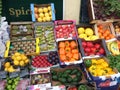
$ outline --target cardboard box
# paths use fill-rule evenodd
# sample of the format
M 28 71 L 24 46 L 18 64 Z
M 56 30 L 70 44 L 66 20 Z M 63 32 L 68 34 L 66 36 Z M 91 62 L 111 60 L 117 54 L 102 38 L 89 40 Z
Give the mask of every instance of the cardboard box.
M 102 38 L 101 38 L 98 32 L 99 29 L 98 28 L 99 24 L 100 25 L 104 28 L 101 30 L 104 30 L 104 32 L 107 30 L 111 31 L 110 32 L 110 34 L 114 35 L 114 37 L 109 39 L 107 39 L 103 38 L 107 41 L 105 42 L 110 42 L 108 41 L 115 38 L 115 34 L 113 26 L 114 25 L 110 22 L 98 22 L 100 23 L 96 23 L 94 26 L 96 35 L 101 39 L 104 39 Z M 105 32 L 105 34 L 106 34 L 106 33 Z
M 88 9 L 89 13 L 90 23 L 97 23 L 103 21 L 109 22 L 118 21 L 120 20 L 119 17 L 111 15 L 112 16 L 105 16 L 105 18 L 101 18 L 101 15 L 103 15 L 103 12 L 102 12 L 98 11 L 98 13 L 96 12 L 99 16 L 99 19 L 96 18 L 97 15 L 95 13 L 95 9 L 96 5 L 95 7 L 96 3 L 95 5 L 94 2 L 96 0 L 88 0 Z M 100 6 L 102 7 L 96 7 L 101 9 L 101 11 L 105 9 L 104 8 L 102 4 L 98 4 L 100 5 L 98 6 L 102 5 Z M 100 1 L 100 3 L 101 3 L 101 2 Z M 100 15 L 100 13 L 101 13 L 101 14 Z
M 6 44 L 6 50 L 4 54 L 4 56 L 5 58 L 10 56 L 14 54 L 16 52 L 21 52 L 26 54 L 27 55 L 35 55 L 40 53 L 39 42 L 39 38 L 35 38 L 37 39 L 22 40 L 18 41 L 8 41 Z
M 96 38 L 95 37 L 94 38 L 90 36 L 88 37 L 88 34 L 86 39 L 88 38 L 88 42 L 89 40 L 95 40 L 95 39 L 98 39 L 98 36 L 96 35 L 96 32 L 93 24 L 79 24 L 79 25 L 76 25 L 77 28 L 78 38 L 80 38 L 80 36 L 81 34 L 80 35 L 78 30 L 79 28 L 83 28 L 85 30 L 89 28 L 90 29 L 93 30 L 93 35 L 92 36 L 94 35 L 94 36 L 96 36 Z M 85 34 L 85 32 L 83 34 Z M 95 38 L 95 39 L 94 39 Z
M 69 72 L 69 75 L 66 76 L 69 77 L 69 76 L 73 78 L 75 78 L 76 77 L 76 73 L 80 72 L 81 72 L 81 76 L 79 76 L 78 75 L 78 79 L 80 77 L 82 79 L 76 83 L 77 82 L 72 81 L 72 83 L 68 82 L 70 83 L 65 83 L 66 86 L 79 84 L 82 83 L 86 83 L 87 82 L 86 78 L 84 74 L 80 68 L 80 67 L 76 65 L 77 66 L 73 65 L 74 66 L 68 66 L 63 68 L 57 67 L 51 68 L 50 72 L 51 70 L 51 75 L 54 76 L 53 73 L 53 71 L 57 72 L 57 77 L 62 77 L 60 75 L 61 72 L 63 74 L 61 74 L 62 76 L 65 72 L 66 74 L 66 70 L 72 70 L 73 71 L 75 69 L 80 70 L 73 74 L 70 74 L 73 72 Z M 51 77 L 52 86 L 63 85 L 65 84 L 60 82 L 61 81 L 55 80 L 57 81 L 53 80 L 53 77 Z M 58 74 L 59 72 L 59 76 Z M 64 78 L 65 78 L 65 77 L 64 76 Z M 57 78 L 57 79 L 58 79 L 59 78 Z
M 76 28 L 76 22 L 73 20 L 58 20 L 54 22 L 55 28 L 54 29 L 55 37 L 57 42 L 61 40 L 73 39 L 77 39 L 78 37 L 77 31 Z
M 11 22 L 10 25 L 10 39 L 15 41 L 16 40 L 23 40 L 30 39 L 34 38 L 34 27 L 33 22 Z
M 83 48 L 82 43 L 83 42 L 86 40 L 83 39 L 78 39 L 79 47 L 83 58 L 92 57 L 90 58 L 95 57 L 100 57 L 104 55 L 93 55 L 95 54 L 89 55 L 85 55 L 85 52 Z M 86 41 L 87 42 L 92 42 L 95 46 L 95 43 L 99 43 L 104 50 L 105 51 L 105 55 L 106 57 L 109 53 L 109 51 L 107 49 L 106 44 L 104 39 L 98 39 L 94 41 Z M 92 53 L 91 51 L 90 53 Z
M 47 21 L 53 21 L 57 18 L 55 18 L 55 8 L 54 8 L 54 3 L 50 3 L 50 4 L 34 4 L 32 3 L 30 4 L 31 13 L 32 13 L 32 20 L 33 22 L 47 22 Z M 43 12 L 43 8 L 47 8 L 50 7 L 51 9 L 50 10 L 48 9 L 48 11 L 46 13 L 48 13 L 49 12 L 50 13 L 51 12 L 51 14 L 49 15 L 49 17 L 51 17 L 49 20 L 46 19 L 43 19 L 43 17 L 45 16 L 45 12 Z M 36 14 L 38 15 L 37 17 L 39 17 L 40 16 L 41 20 L 37 20 L 37 18 L 36 18 Z M 42 9 L 42 11 L 40 10 L 40 12 L 39 12 L 39 8 L 41 8 Z M 37 11 L 35 11 L 35 8 L 37 8 Z M 40 14 L 42 13 L 42 18 Z M 39 15 L 38 14 L 39 14 Z M 48 15 L 47 15 L 48 16 Z
M 88 78 L 89 76 L 92 80 L 93 81 L 96 83 L 97 88 L 104 88 L 102 89 L 104 90 L 104 89 L 107 90 L 110 88 L 114 87 L 116 88 L 117 84 L 118 86 L 118 82 L 117 78 L 119 78 L 119 74 L 117 70 L 115 69 L 112 70 L 116 73 L 115 74 L 107 76 L 93 76 L 91 72 L 90 74 L 89 70 L 87 76 L 88 74 Z M 105 57 L 99 57 L 97 58 L 93 57 L 95 58 L 90 58 L 84 59 L 84 61 L 90 59 L 88 60 L 95 59 L 102 59 L 100 58 L 104 59 L 108 64 L 109 62 L 109 60 Z M 88 69 L 87 66 L 86 69 Z M 115 89 L 113 89 L 113 90 L 117 90 Z M 100 89 L 100 90 L 101 90 L 101 89 Z M 111 90 L 111 89 L 110 89 L 110 90 Z
M 54 34 L 54 23 L 52 22 L 44 22 L 42 23 L 34 23 L 35 29 L 35 37 L 38 37 L 40 40 L 40 45 L 39 46 L 41 50 L 41 53 L 45 52 L 54 51 L 56 50 L 56 44 Z
M 69 40 L 62 40 L 57 42 L 58 55 L 59 55 L 59 59 L 61 60 L 59 61 L 60 65 L 63 65 L 64 66 L 65 65 L 79 64 L 82 63 L 82 57 L 81 57 L 81 54 L 83 52 L 79 51 L 78 44 L 77 40 L 69 39 Z M 65 52 L 65 60 L 62 60 L 61 57 L 62 54 L 60 54 L 60 48 L 59 48 L 59 45 L 61 42 L 64 42 L 65 43 L 65 42 L 69 42 L 69 43 L 71 42 L 74 41 L 77 45 L 75 48 L 70 48 L 70 45 L 69 46 L 65 46 L 64 51 Z M 74 51 L 76 49 L 78 54 L 78 59 L 74 57 L 73 56 L 74 53 L 71 52 Z M 71 53 L 70 55 L 69 54 L 67 55 L 67 53 Z M 69 59 L 71 59 L 71 61 Z M 68 50 L 67 50 L 68 49 Z M 72 54 L 72 55 L 71 55 Z M 63 56 L 62 56 L 63 57 Z

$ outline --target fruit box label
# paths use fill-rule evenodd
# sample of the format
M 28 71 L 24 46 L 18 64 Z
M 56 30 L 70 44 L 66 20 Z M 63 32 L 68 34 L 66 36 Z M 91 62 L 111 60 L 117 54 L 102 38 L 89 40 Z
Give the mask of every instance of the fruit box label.
M 9 74 L 9 77 L 12 78 L 19 76 L 19 72 L 13 72 Z
M 107 81 L 99 83 L 98 87 L 106 87 L 113 86 L 117 85 L 117 81 L 113 81 L 107 80 Z
M 1 71 L 0 74 L 0 79 L 6 78 L 7 72 L 3 71 Z
M 22 70 L 20 73 L 20 77 L 25 77 L 23 76 L 29 75 L 28 69 L 24 69 L 26 70 Z
M 46 73 L 50 73 L 50 67 L 46 68 L 40 68 L 36 69 L 32 72 L 29 74 L 35 74 Z

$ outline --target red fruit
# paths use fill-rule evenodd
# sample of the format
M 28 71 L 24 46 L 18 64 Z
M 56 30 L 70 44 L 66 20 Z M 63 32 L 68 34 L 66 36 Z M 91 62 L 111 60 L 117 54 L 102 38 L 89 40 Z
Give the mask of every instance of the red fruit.
M 102 48 L 100 48 L 99 51 L 100 54 L 105 54 L 105 50 Z
M 82 42 L 82 45 L 84 49 L 87 45 L 87 43 L 86 42 Z
M 77 88 L 75 87 L 73 87 L 72 90 L 77 90 Z
M 91 47 L 90 48 L 94 46 L 92 42 L 87 42 L 87 47 Z
M 95 53 L 96 52 L 96 48 L 92 47 L 91 50 L 91 52 Z
M 84 51 L 88 53 L 92 50 L 91 49 L 87 47 L 83 50 L 86 50 Z
M 99 51 L 98 53 L 97 51 L 96 55 L 100 55 Z
M 99 45 L 98 43 L 93 46 L 97 49 L 101 48 L 100 47 L 100 43 Z

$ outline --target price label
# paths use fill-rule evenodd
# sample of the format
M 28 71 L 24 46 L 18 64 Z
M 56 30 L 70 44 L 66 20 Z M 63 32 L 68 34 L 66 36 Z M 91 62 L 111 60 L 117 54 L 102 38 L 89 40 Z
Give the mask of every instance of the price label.
M 13 72 L 9 74 L 9 76 L 10 78 L 14 78 L 18 76 L 19 76 L 19 72 Z
M 29 75 L 28 69 L 24 69 L 26 70 L 21 70 L 20 75 L 20 77 L 23 77 Z
M 1 79 L 6 78 L 7 74 L 8 73 L 4 71 L 0 71 L 0 77 Z

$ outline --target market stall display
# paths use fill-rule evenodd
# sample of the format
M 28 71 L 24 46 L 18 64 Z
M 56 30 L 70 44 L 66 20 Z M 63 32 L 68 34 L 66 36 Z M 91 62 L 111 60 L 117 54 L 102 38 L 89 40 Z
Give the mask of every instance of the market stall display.
M 92 7 L 92 12 L 89 13 L 94 13 L 95 16 L 90 20 L 96 24 L 82 24 L 76 25 L 75 20 L 55 20 L 55 11 L 53 3 L 45 4 L 30 4 L 31 13 L 32 21 L 28 22 L 10 22 L 10 40 L 5 44 L 6 46 L 4 54 L 4 58 L 0 59 L 0 85 L 3 90 L 61 90 L 116 90 L 119 88 L 120 78 L 120 55 L 119 22 L 116 22 L 116 16 L 115 21 L 111 20 L 113 22 L 110 22 L 111 14 L 107 15 L 105 11 L 101 16 L 96 14 L 96 7 L 98 4 L 98 1 L 93 0 L 89 0 L 88 4 Z M 107 22 L 101 21 L 99 17 L 103 17 L 101 18 L 109 21 Z M 1 39 L 1 47 L 5 47 L 2 45 L 4 44 Z M 100 0 L 99 2 L 105 2 L 105 0 Z M 101 13 L 103 10 L 99 12 Z

